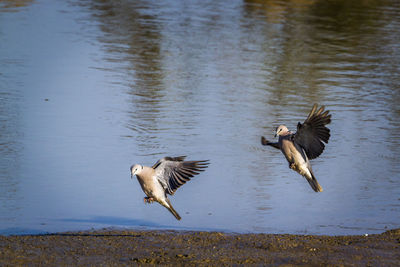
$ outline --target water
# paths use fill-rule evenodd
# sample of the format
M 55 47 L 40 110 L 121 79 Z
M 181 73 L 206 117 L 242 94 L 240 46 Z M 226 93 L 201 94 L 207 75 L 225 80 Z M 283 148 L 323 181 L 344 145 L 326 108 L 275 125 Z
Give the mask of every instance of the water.
M 167 1 L 37 1 L 0 1 L 0 234 L 36 233 L 111 227 L 158 229 L 217 230 L 244 232 L 327 234 L 331 235 L 375 233 L 400 226 L 400 43 L 400 5 L 395 1 Z M 304 179 L 289 169 L 283 155 L 277 150 L 260 146 L 260 135 L 273 138 L 273 128 L 282 122 L 294 131 L 298 121 L 303 121 L 315 102 L 325 105 L 332 112 L 331 139 L 323 154 L 312 162 L 315 175 L 324 189 L 323 193 L 314 193 Z M 136 180 L 130 180 L 129 166 L 138 163 L 150 166 L 161 157 L 187 155 L 189 159 L 209 159 L 212 163 L 206 171 L 178 190 L 171 200 L 183 219 L 178 222 L 159 204 L 143 205 L 144 194 Z

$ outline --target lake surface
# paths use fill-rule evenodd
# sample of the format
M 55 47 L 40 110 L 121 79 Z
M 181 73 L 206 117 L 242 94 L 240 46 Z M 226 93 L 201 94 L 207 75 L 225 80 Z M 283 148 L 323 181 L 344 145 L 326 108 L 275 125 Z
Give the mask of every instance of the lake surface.
M 0 234 L 17 234 L 94 229 L 106 227 L 145 229 L 220 230 L 236 232 L 248 232 L 347 235 L 352 234 L 379 233 L 400 226 L 400 6 L 397 1 L 322 1 L 304 0 L 282 1 L 76 1 L 24 0 L 0 2 Z M 324 104 L 332 113 L 331 138 L 323 154 L 312 162 L 314 172 L 325 192 L 315 193 L 301 176 L 291 170 L 280 151 L 260 145 L 261 134 L 272 140 L 274 128 L 283 123 L 295 131 L 297 123 L 303 121 L 314 103 Z M 151 166 L 161 157 L 186 155 L 193 160 L 209 159 L 211 163 L 208 169 L 178 190 L 170 200 L 183 219 L 179 222 L 164 208 L 156 203 L 147 206 L 143 202 L 144 195 L 136 179 L 130 179 L 129 167 L 135 163 Z

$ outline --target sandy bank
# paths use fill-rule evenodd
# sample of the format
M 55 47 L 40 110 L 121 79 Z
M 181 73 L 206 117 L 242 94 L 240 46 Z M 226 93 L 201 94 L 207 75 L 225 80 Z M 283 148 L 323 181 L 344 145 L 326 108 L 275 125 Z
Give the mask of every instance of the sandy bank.
M 172 265 L 181 264 L 204 265 L 260 264 L 277 265 L 322 265 L 391 266 L 400 265 L 400 228 L 375 235 L 363 236 L 321 236 L 299 235 L 261 234 L 228 234 L 216 232 L 158 231 L 122 231 L 107 230 L 91 232 L 79 232 L 45 235 L 9 236 L 0 236 L 0 265 L 96 265 L 112 265 L 163 264 Z

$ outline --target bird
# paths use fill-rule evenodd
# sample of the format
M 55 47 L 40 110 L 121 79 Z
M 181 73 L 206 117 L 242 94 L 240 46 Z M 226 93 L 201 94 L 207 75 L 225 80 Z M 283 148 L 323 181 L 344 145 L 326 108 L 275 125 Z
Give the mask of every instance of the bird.
M 132 179 L 135 174 L 143 192 L 147 195 L 144 198 L 144 202 L 149 204 L 155 201 L 168 209 L 177 220 L 181 220 L 181 217 L 173 207 L 167 195 L 173 195 L 177 189 L 188 181 L 193 177 L 206 169 L 209 164 L 209 160 L 189 161 L 184 161 L 187 156 L 180 156 L 178 157 L 165 157 L 159 160 L 151 167 L 144 166 L 139 164 L 135 164 L 130 167 L 131 177 Z
M 279 137 L 278 142 L 269 142 L 263 135 L 261 138 L 262 145 L 269 146 L 280 149 L 286 158 L 289 164 L 289 168 L 304 176 L 312 188 L 316 192 L 322 192 L 323 189 L 315 177 L 310 162 L 310 160 L 314 159 L 321 155 L 324 150 L 325 146 L 328 142 L 330 137 L 330 129 L 325 126 L 331 122 L 331 115 L 328 110 L 325 111 L 324 105 L 318 108 L 318 104 L 314 104 L 308 116 L 302 125 L 299 121 L 297 127 L 297 131 L 293 133 L 284 125 L 279 125 L 276 129 L 275 136 Z

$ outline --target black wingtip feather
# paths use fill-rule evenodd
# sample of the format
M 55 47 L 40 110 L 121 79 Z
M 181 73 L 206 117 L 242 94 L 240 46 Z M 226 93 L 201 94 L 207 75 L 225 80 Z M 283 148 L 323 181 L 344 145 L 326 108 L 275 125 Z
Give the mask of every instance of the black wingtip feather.
M 185 156 L 180 156 L 176 157 L 165 157 L 165 160 L 176 161 L 180 161 L 178 162 L 185 161 L 183 160 L 187 157 Z
M 175 166 L 173 171 L 171 171 L 168 181 L 168 188 L 166 188 L 166 192 L 172 196 L 178 188 L 187 182 L 191 180 L 193 177 L 206 169 L 210 163 L 209 160 L 191 161 L 181 161 L 182 157 L 177 157 L 173 158 L 169 156 L 168 158 L 164 158 L 165 160 L 179 162 L 179 163 L 174 164 Z
M 330 130 L 325 126 L 331 122 L 331 114 L 329 114 L 329 110 L 325 110 L 324 105 L 318 108 L 318 104 L 314 104 L 307 118 L 302 125 L 299 121 L 297 127 L 297 131 L 294 137 L 294 141 L 302 147 L 305 151 L 309 159 L 313 159 L 319 156 L 323 151 L 325 147 L 324 143 L 328 143 L 330 136 Z

